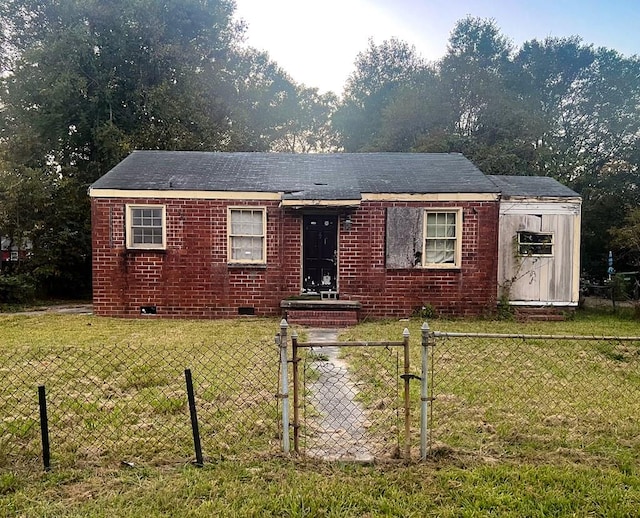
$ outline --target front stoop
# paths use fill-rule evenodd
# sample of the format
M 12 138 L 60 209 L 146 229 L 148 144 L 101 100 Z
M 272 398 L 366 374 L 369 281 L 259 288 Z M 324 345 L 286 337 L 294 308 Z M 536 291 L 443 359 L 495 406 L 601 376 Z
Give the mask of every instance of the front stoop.
M 322 299 L 320 300 L 283 300 L 280 307 L 283 311 L 283 317 L 291 324 L 296 324 L 317 327 L 346 327 L 358 324 L 361 305 L 358 301 L 346 301 L 331 299 Z

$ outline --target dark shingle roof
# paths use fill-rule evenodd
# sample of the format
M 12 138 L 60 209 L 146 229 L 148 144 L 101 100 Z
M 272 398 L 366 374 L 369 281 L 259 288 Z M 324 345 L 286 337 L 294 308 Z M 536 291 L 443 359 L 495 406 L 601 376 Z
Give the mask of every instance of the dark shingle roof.
M 579 194 L 550 177 L 540 176 L 512 176 L 488 175 L 487 178 L 491 180 L 497 187 L 504 197 L 522 196 L 523 197 L 560 197 L 564 198 L 575 197 L 579 197 Z
M 500 190 L 477 168 L 461 154 L 427 153 L 346 153 L 324 154 L 243 153 L 156 151 L 135 151 L 92 185 L 91 189 L 225 191 L 256 192 L 283 192 L 285 199 L 299 200 L 335 200 L 360 199 L 362 193 L 496 193 Z

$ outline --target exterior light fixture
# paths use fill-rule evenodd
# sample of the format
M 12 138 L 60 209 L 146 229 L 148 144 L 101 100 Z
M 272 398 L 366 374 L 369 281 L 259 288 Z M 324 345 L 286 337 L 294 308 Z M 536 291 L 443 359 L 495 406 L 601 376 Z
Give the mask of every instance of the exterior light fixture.
M 350 231 L 352 227 L 352 223 L 351 216 L 350 214 L 346 214 L 343 224 L 343 229 L 348 232 L 349 231 Z

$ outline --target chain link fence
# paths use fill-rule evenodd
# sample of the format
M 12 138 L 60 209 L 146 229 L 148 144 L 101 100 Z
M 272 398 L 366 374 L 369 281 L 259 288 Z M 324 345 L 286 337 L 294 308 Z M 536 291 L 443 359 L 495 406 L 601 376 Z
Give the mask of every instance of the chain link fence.
M 279 450 L 278 398 L 278 349 L 272 340 L 261 339 L 223 342 L 212 338 L 210 342 L 172 348 L 133 344 L 36 347 L 26 345 L 9 350 L 0 348 L 0 469 L 40 467 L 43 454 L 41 433 L 38 386 L 45 389 L 52 467 L 86 463 L 103 464 L 116 462 L 135 463 L 185 463 L 194 457 L 194 438 L 184 372 L 189 369 L 192 376 L 202 450 L 206 459 L 232 456 L 269 454 Z
M 205 461 L 218 459 L 269 456 L 288 450 L 290 429 L 294 450 L 322 460 L 372 460 L 416 457 L 446 452 L 494 459 L 567 457 L 572 460 L 640 456 L 640 338 L 502 335 L 429 332 L 423 328 L 422 348 L 406 339 L 393 342 L 299 343 L 285 355 L 267 331 L 255 339 L 212 339 L 198 344 L 157 347 L 147 342 L 109 345 L 103 342 L 79 346 L 21 346 L 0 349 L 0 469 L 41 469 L 43 457 L 38 387 L 45 391 L 52 467 L 78 465 L 110 465 L 114 463 L 183 464 L 194 459 L 194 438 L 184 370 L 192 374 L 200 440 Z M 291 382 L 280 376 L 290 370 Z
M 492 458 L 561 456 L 575 460 L 586 456 L 603 457 L 624 450 L 637 458 L 640 448 L 640 337 L 539 336 L 444 333 L 431 333 L 429 372 L 429 447 L 432 452 L 446 450 Z

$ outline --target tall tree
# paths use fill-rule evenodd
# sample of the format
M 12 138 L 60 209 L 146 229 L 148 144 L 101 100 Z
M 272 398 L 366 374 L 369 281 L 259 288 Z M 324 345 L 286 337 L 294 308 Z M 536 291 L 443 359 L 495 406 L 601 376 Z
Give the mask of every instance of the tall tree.
M 0 20 L 8 26 L 5 59 L 10 65 L 10 75 L 4 80 L 5 91 L 2 100 L 6 107 L 5 136 L 29 134 L 41 149 L 29 149 L 21 158 L 38 165 L 54 162 L 62 167 L 62 175 L 69 165 L 80 171 L 89 169 L 88 180 L 92 179 L 114 164 L 103 162 L 102 145 L 123 147 L 123 154 L 131 147 L 195 148 L 220 149 L 228 130 L 228 114 L 216 94 L 229 47 L 236 37 L 231 20 L 233 4 L 227 1 L 174 0 L 163 2 L 152 0 L 115 0 L 110 2 L 71 0 L 3 0 L 0 4 Z M 13 153 L 20 152 L 19 146 L 13 145 Z M 105 131 L 113 125 L 118 131 Z
M 231 0 L 26 0 L 0 0 L 3 75 L 0 91 L 0 142 L 8 149 L 6 170 L 11 172 L 25 168 L 54 179 L 50 194 L 55 196 L 55 210 L 48 212 L 45 228 L 33 233 L 34 265 L 54 290 L 65 284 L 86 285 L 90 256 L 89 207 L 86 195 L 87 186 L 134 148 L 191 149 L 221 150 L 227 148 L 231 140 L 230 110 L 225 97 L 230 88 L 229 54 L 239 35 L 239 29 L 232 20 L 234 4 Z M 74 267 L 71 255 L 84 263 L 82 268 Z
M 342 103 L 333 119 L 334 126 L 341 135 L 343 146 L 347 152 L 370 150 L 378 147 L 379 131 L 383 112 L 399 90 L 413 85 L 415 77 L 424 69 L 425 65 L 413 46 L 396 39 L 389 39 L 377 46 L 371 39 L 367 50 L 358 54 L 355 63 L 355 70 L 347 80 Z
M 316 89 L 297 84 L 265 53 L 250 48 L 238 50 L 232 58 L 233 80 L 233 88 L 230 100 L 232 124 L 232 148 L 246 150 L 263 151 L 268 150 L 290 152 L 327 152 L 336 149 L 336 139 L 330 123 L 331 114 L 335 111 L 337 99 L 333 93 L 321 95 Z
M 500 32 L 494 20 L 467 17 L 457 23 L 451 34 L 446 55 L 440 63 L 440 71 L 442 79 L 451 95 L 451 100 L 454 110 L 452 114 L 455 118 L 455 132 L 462 136 L 469 136 L 481 128 L 483 111 L 487 109 L 501 96 L 505 94 L 504 79 L 510 70 L 510 54 L 512 50 L 511 44 Z
M 451 117 L 450 98 L 446 95 L 436 70 L 426 66 L 421 73 L 416 75 L 414 85 L 404 85 L 399 88 L 383 110 L 379 130 L 378 143 L 379 149 L 387 151 L 406 152 L 415 150 L 417 146 L 422 145 L 427 135 L 439 134 L 451 130 Z
M 335 121 L 347 151 L 378 150 L 385 151 L 462 152 L 485 172 L 496 174 L 529 174 L 553 176 L 578 191 L 583 196 L 583 265 L 596 275 L 613 243 L 608 229 L 613 226 L 622 227 L 625 216 L 637 205 L 640 185 L 640 61 L 638 57 L 624 57 L 612 50 L 586 45 L 577 37 L 528 41 L 517 50 L 501 33 L 494 20 L 467 17 L 457 23 L 451 34 L 446 56 L 431 70 L 424 67 L 387 67 L 391 70 L 409 70 L 407 74 L 387 74 L 384 65 L 396 62 L 371 43 L 368 52 L 360 54 Z
M 502 35 L 494 20 L 468 17 L 457 22 L 451 34 L 446 55 L 439 63 L 439 71 L 444 91 L 449 97 L 449 105 L 452 117 L 447 138 L 451 151 L 463 152 L 486 172 L 496 174 L 531 174 L 531 164 L 534 160 L 533 135 L 537 122 L 512 83 L 515 68 L 512 58 L 514 48 L 510 41 Z
M 288 110 L 283 112 L 279 126 L 275 129 L 274 138 L 271 144 L 271 150 L 295 153 L 328 152 L 335 151 L 338 147 L 338 139 L 330 123 L 332 115 L 335 111 L 338 103 L 337 97 L 331 92 L 320 94 L 317 88 L 309 88 L 299 85 L 295 89 L 294 103 L 290 105 Z

